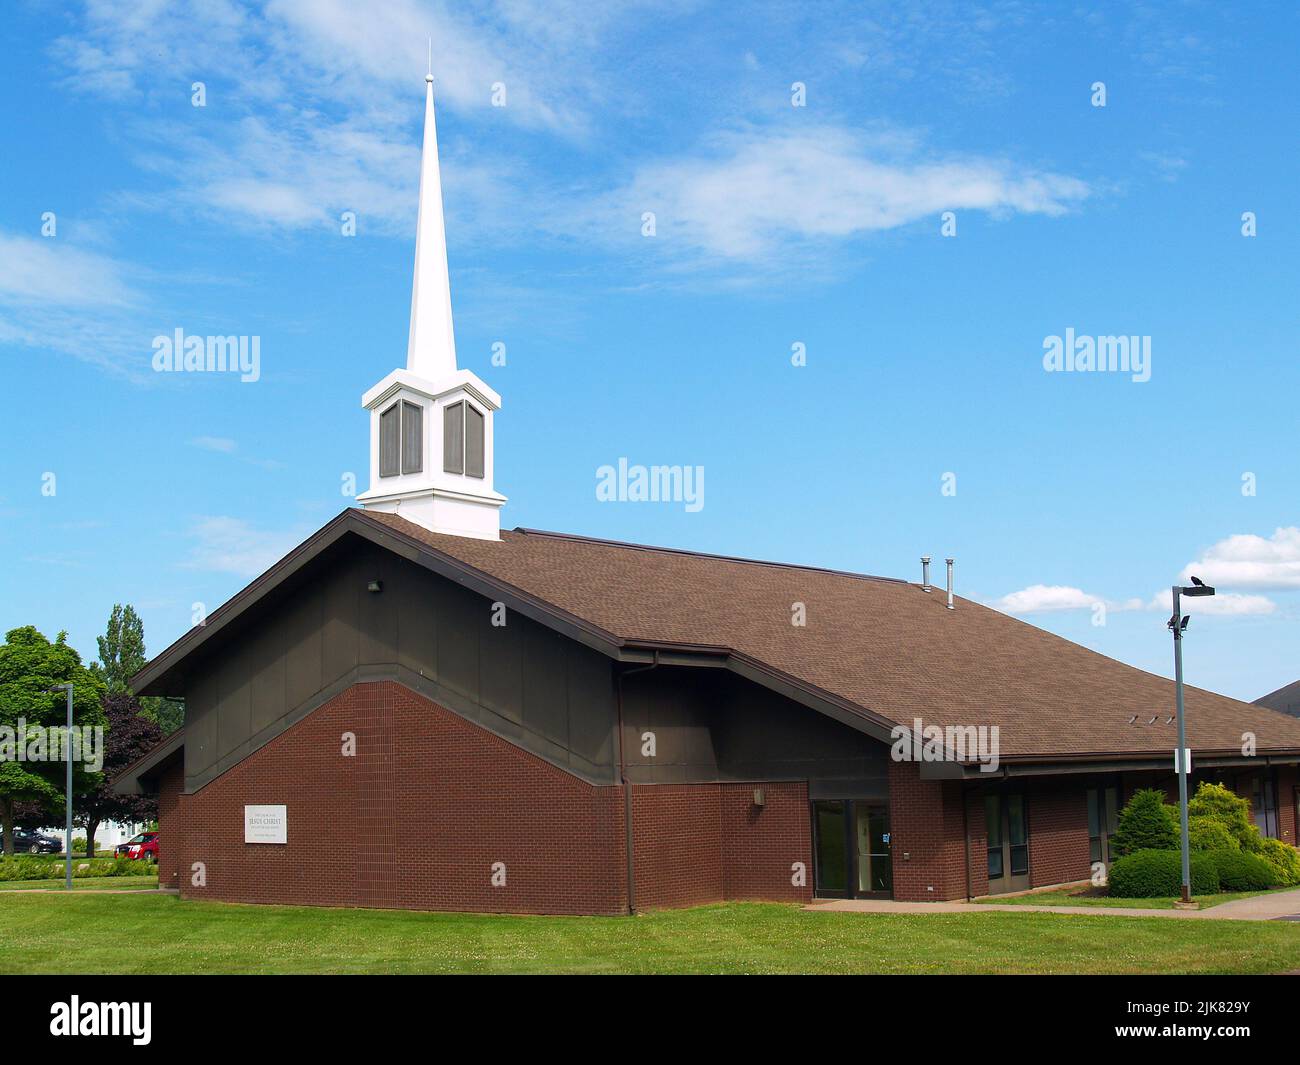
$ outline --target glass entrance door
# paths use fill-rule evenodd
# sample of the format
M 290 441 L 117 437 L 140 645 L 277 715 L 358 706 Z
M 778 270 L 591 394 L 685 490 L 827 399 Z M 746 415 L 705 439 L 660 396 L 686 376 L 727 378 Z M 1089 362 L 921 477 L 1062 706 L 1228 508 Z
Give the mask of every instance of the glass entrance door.
M 1024 890 L 1030 888 L 1028 849 L 1028 834 L 1024 796 L 1016 793 L 986 795 L 985 806 L 989 895 Z
M 888 807 L 884 804 L 856 800 L 817 800 L 812 804 L 815 853 L 815 894 L 824 897 L 890 897 L 892 893 L 892 871 Z
M 892 894 L 892 874 L 888 810 L 885 806 L 854 803 L 858 865 L 856 892 L 859 896 L 868 895 L 883 895 L 888 896 Z

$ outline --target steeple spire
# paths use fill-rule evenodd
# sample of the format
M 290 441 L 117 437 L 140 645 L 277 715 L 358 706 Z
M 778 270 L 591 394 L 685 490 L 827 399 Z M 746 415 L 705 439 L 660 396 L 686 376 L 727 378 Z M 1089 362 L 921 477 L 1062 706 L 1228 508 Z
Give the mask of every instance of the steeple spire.
M 470 369 L 457 369 L 455 352 L 430 62 L 426 83 L 425 122 L 407 368 L 393 370 L 363 395 L 361 404 L 370 414 L 370 487 L 356 499 L 367 509 L 396 514 L 434 532 L 491 541 L 500 540 L 500 510 L 507 498 L 493 489 L 495 460 L 494 422 L 502 397 Z
M 407 362 L 407 370 L 431 381 L 438 381 L 456 372 L 456 360 L 434 103 L 430 45 L 430 71 L 426 76 L 426 97 L 415 258 Z

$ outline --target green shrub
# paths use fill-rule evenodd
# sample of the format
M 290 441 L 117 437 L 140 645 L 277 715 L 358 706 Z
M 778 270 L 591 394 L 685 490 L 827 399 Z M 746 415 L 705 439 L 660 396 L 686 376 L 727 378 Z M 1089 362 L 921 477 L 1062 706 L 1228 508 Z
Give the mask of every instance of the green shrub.
M 1212 817 L 1202 815 L 1189 818 L 1189 847 L 1194 852 L 1209 852 L 1227 850 L 1240 850 L 1240 844 L 1223 823 Z
M 1287 886 L 1300 885 L 1300 851 L 1278 839 L 1267 838 L 1262 840 L 1260 855 L 1270 866 L 1274 872 L 1276 884 Z
M 1189 817 L 1204 818 L 1218 822 L 1236 841 L 1241 850 L 1258 853 L 1262 847 L 1262 837 L 1251 819 L 1249 803 L 1236 795 L 1223 785 L 1206 782 L 1202 782 L 1188 802 Z
M 1248 891 L 1268 889 L 1277 883 L 1277 875 L 1271 865 L 1260 855 L 1240 850 L 1224 850 L 1209 855 L 1217 870 L 1221 887 L 1225 891 Z
M 63 860 L 55 862 L 27 855 L 22 855 L 9 858 L 0 858 L 0 881 L 14 881 L 63 880 L 65 875 L 65 864 Z M 156 866 L 152 863 L 137 860 L 101 858 L 91 859 L 73 857 L 73 879 L 127 876 L 149 876 L 156 874 Z
M 1137 851 L 1116 860 L 1109 871 L 1109 894 L 1120 898 L 1149 898 L 1177 896 L 1181 894 L 1181 856 L 1178 850 L 1145 849 Z M 1216 893 L 1219 889 L 1219 878 L 1216 861 L 1208 854 L 1192 854 L 1191 859 L 1191 884 L 1193 893 L 1199 895 Z
M 1179 847 L 1179 826 L 1174 810 L 1164 802 L 1164 793 L 1155 789 L 1141 789 L 1134 794 L 1119 815 L 1116 834 L 1111 839 L 1111 852 L 1121 857 L 1142 850 L 1158 850 L 1173 849 Z

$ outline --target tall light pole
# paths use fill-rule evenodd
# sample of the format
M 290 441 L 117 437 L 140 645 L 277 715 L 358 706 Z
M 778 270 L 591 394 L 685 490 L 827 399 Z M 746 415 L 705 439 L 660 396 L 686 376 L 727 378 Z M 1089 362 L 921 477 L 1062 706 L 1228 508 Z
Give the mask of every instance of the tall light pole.
M 66 692 L 66 731 L 64 740 L 66 767 L 65 864 L 65 888 L 70 891 L 72 887 L 72 789 L 73 769 L 72 746 L 73 711 L 73 697 L 74 685 L 69 683 L 54 686 L 48 690 L 52 693 L 61 691 Z
M 1181 614 L 1181 596 L 1213 596 L 1216 590 L 1192 576 L 1192 586 L 1172 586 L 1173 614 L 1168 624 L 1173 634 L 1175 657 L 1176 709 L 1178 738 L 1178 747 L 1175 755 L 1178 774 L 1181 841 L 1182 884 L 1181 889 L 1182 903 L 1191 903 L 1191 895 L 1187 781 L 1188 765 L 1185 730 L 1182 657 L 1182 640 L 1189 618 Z

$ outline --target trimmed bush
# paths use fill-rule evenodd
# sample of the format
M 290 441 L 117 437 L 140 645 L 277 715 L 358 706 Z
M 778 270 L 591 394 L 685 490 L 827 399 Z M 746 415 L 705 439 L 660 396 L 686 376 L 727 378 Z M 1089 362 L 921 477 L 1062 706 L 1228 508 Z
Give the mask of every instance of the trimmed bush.
M 1181 895 L 1181 857 L 1178 850 L 1143 849 L 1117 859 L 1109 870 L 1109 895 L 1123 898 L 1143 898 L 1172 897 Z M 1216 861 L 1209 854 L 1192 854 L 1191 859 L 1191 883 L 1193 895 L 1215 894 L 1219 889 L 1219 878 Z
M 1209 856 L 1217 868 L 1221 889 L 1225 891 L 1248 891 L 1269 889 L 1277 882 L 1276 875 L 1271 865 L 1258 854 L 1240 850 L 1218 851 Z
M 1143 850 L 1164 850 L 1178 848 L 1180 832 L 1177 819 L 1172 807 L 1166 805 L 1163 792 L 1156 789 L 1141 789 L 1132 796 L 1119 815 L 1116 834 L 1111 838 L 1111 850 L 1115 855 L 1124 856 Z
M 1275 883 L 1286 886 L 1294 886 L 1300 884 L 1300 850 L 1277 839 L 1267 838 L 1262 840 L 1260 855 L 1273 869 L 1275 876 Z
M 1221 784 L 1202 782 L 1188 802 L 1189 818 L 1204 818 L 1218 822 L 1236 841 L 1241 850 L 1258 853 L 1262 847 L 1262 837 L 1251 819 L 1249 803 Z
M 65 872 L 64 860 L 55 861 L 23 855 L 9 858 L 0 857 L 0 881 L 64 880 Z M 74 879 L 89 878 L 146 876 L 156 874 L 156 867 L 151 863 L 136 860 L 95 858 L 90 860 L 74 858 L 73 869 Z
M 1206 852 L 1240 850 L 1240 845 L 1225 825 L 1215 818 L 1202 815 L 1195 817 L 1189 817 L 1189 847 L 1194 852 Z

